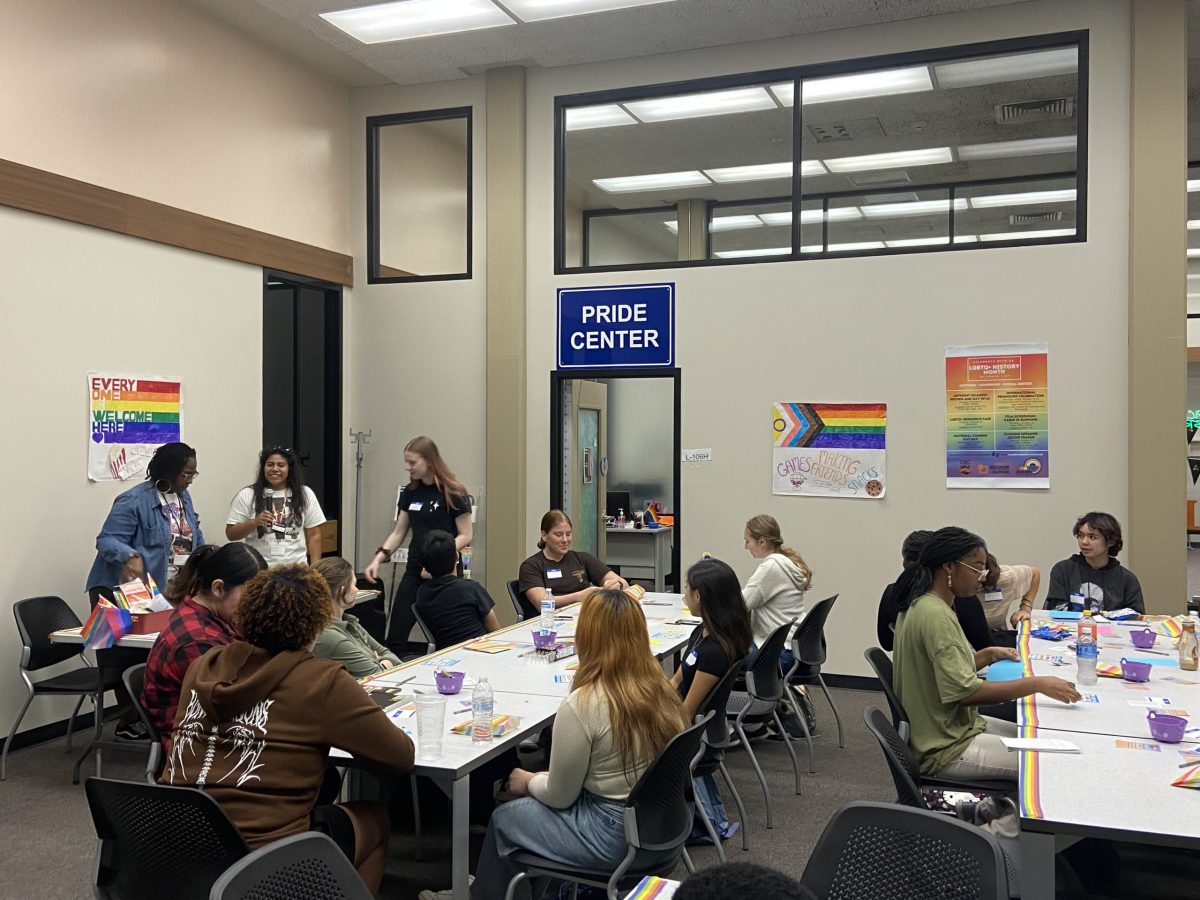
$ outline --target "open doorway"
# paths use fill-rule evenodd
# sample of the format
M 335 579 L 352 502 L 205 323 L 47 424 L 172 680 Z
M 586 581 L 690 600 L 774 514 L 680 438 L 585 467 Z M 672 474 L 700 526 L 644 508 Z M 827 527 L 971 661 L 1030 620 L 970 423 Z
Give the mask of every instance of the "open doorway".
M 681 379 L 678 368 L 620 373 L 603 370 L 553 372 L 551 379 L 551 508 L 562 508 L 574 522 L 574 548 L 597 556 L 627 579 L 655 591 L 679 591 L 679 555 L 681 526 L 680 467 L 681 449 L 680 416 Z M 651 503 L 660 511 L 661 528 L 636 527 Z

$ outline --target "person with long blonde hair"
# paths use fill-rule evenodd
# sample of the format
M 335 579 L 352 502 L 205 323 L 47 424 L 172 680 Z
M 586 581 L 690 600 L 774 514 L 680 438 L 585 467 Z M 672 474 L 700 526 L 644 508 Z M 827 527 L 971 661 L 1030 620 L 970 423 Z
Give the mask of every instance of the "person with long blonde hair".
M 426 436 L 417 436 L 406 445 L 403 454 L 405 467 L 410 480 L 400 493 L 395 522 L 391 532 L 376 549 L 363 573 L 372 580 L 378 578 L 378 569 L 402 543 L 411 530 L 408 560 L 403 577 L 396 588 L 386 643 L 396 653 L 408 651 L 409 635 L 415 622 L 412 607 L 421 583 L 430 577 L 424 569 L 423 542 L 432 531 L 446 531 L 454 537 L 456 551 L 460 551 L 471 542 L 473 534 L 469 491 L 455 476 L 443 459 L 435 442 Z M 419 642 L 414 648 L 419 652 L 425 645 Z
M 557 711 L 548 772 L 533 773 L 517 768 L 509 776 L 507 790 L 521 798 L 498 807 L 490 820 L 478 865 L 472 896 L 476 900 L 503 899 L 508 884 L 521 867 L 508 859 L 513 852 L 526 851 L 572 866 L 612 869 L 623 859 L 627 849 L 623 805 L 635 783 L 665 744 L 687 726 L 683 704 L 651 653 L 646 622 L 639 603 L 620 590 L 603 588 L 590 592 L 581 603 L 575 641 L 580 662 L 570 692 Z M 440 895 L 424 892 L 421 900 Z

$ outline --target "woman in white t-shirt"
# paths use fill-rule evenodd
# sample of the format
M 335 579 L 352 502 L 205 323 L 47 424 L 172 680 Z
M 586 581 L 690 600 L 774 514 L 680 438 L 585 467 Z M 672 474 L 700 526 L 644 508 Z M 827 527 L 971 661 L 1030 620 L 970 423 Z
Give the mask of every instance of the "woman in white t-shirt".
M 314 492 L 304 485 L 300 467 L 293 451 L 289 448 L 275 446 L 264 449 L 260 454 L 257 477 L 253 485 L 244 488 L 234 497 L 227 520 L 225 532 L 228 540 L 242 540 L 259 551 L 270 566 L 298 563 L 314 564 L 321 556 L 320 526 L 326 521 Z

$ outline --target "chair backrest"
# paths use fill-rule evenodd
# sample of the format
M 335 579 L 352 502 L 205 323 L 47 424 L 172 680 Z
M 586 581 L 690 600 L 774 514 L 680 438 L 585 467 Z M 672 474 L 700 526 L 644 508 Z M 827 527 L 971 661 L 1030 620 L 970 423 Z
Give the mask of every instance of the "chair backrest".
M 23 649 L 20 664 L 26 671 L 36 671 L 82 654 L 82 644 L 54 644 L 50 639 L 51 632 L 69 628 L 78 628 L 83 623 L 62 598 L 55 596 L 38 596 L 15 601 L 13 608 Z
M 892 724 L 903 740 L 907 741 L 909 728 L 909 721 L 907 715 L 894 690 L 893 683 L 893 665 L 891 660 L 881 648 L 871 647 L 864 651 L 864 657 L 875 673 L 881 685 L 892 715 Z
M 704 743 L 711 747 L 723 748 L 728 742 L 728 728 L 726 712 L 729 697 L 735 682 L 742 671 L 742 660 L 738 660 L 717 683 L 697 708 L 696 722 L 711 712 L 712 716 L 704 737 Z
M 835 594 L 815 604 L 808 612 L 797 628 L 792 640 L 792 649 L 798 668 L 797 674 L 802 675 L 806 674 L 805 670 L 818 671 L 827 659 L 826 643 L 823 632 L 827 617 L 839 595 Z
M 268 844 L 237 861 L 217 880 L 208 896 L 210 900 L 371 900 L 371 894 L 345 855 L 328 836 L 315 832 L 306 832 Z
M 810 857 L 800 882 L 820 897 L 875 897 L 891 900 L 925 900 L 932 897 L 952 897 L 958 900 L 1000 900 L 1008 897 L 1008 880 L 1001 850 L 995 837 L 979 828 L 934 812 L 890 804 L 858 801 L 844 806 L 831 818 Z
M 626 799 L 624 823 L 627 842 L 634 848 L 649 850 L 668 850 L 681 849 L 691 832 L 694 810 L 694 797 L 692 793 L 692 769 L 702 754 L 702 738 L 712 716 L 711 712 L 671 739 L 642 774 Z
M 88 778 L 84 787 L 99 841 L 94 881 L 96 896 L 108 900 L 158 900 L 168 892 L 175 900 L 207 900 L 211 886 L 229 866 L 250 852 L 240 833 L 215 800 L 199 789 L 96 778 Z
M 922 809 L 929 808 L 919 788 L 921 775 L 918 762 L 907 744 L 887 719 L 882 710 L 875 708 L 869 708 L 864 711 L 864 719 L 868 728 L 875 736 L 879 743 L 896 787 L 898 802 L 904 805 Z
M 411 610 L 417 623 L 425 637 L 427 644 L 427 654 L 434 654 L 438 648 L 437 642 L 433 633 L 423 619 L 418 610 L 416 602 L 412 604 Z
M 777 701 L 783 697 L 783 680 L 779 667 L 779 660 L 790 630 L 795 623 L 794 619 L 777 628 L 747 659 L 745 672 L 747 693 L 754 699 L 764 701 Z
M 146 768 L 147 781 L 156 781 L 164 759 L 160 734 L 142 703 L 146 664 L 142 663 L 125 669 L 121 674 L 121 679 L 129 695 L 133 700 L 135 710 L 142 724 L 147 730 L 150 740 L 150 750 Z
M 521 594 L 519 590 L 519 581 L 514 579 L 506 582 L 506 586 L 509 597 L 514 607 L 518 622 L 526 620 L 528 616 L 528 611 L 526 608 L 529 602 L 523 603 Z

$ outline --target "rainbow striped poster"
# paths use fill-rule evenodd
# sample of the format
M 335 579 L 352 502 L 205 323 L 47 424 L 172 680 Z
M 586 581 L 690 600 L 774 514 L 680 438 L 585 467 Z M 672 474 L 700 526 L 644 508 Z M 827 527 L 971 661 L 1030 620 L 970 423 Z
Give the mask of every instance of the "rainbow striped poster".
M 772 489 L 774 494 L 835 497 L 876 500 L 886 494 L 885 443 L 887 408 L 885 403 L 804 403 L 781 402 L 773 404 L 773 464 Z
M 87 375 L 90 412 L 88 479 L 94 481 L 141 479 L 149 460 L 158 446 L 182 439 L 182 385 L 178 379 L 121 375 L 91 372 Z

